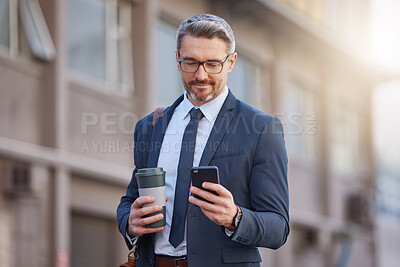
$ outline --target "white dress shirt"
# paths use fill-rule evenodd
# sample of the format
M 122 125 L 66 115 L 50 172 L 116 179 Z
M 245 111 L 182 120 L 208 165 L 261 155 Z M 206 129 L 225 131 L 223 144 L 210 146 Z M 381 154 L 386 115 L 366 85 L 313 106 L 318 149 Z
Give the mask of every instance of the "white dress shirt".
M 189 112 L 194 106 L 188 99 L 185 93 L 184 100 L 177 106 L 167 127 L 165 135 L 162 144 L 158 161 L 158 167 L 162 167 L 166 172 L 165 176 L 166 188 L 166 195 L 168 199 L 166 206 L 166 225 L 164 230 L 155 234 L 155 253 L 164 255 L 177 256 L 187 255 L 187 249 L 186 228 L 183 242 L 175 249 L 169 242 L 169 238 L 171 227 L 173 212 L 175 188 L 176 186 L 178 166 L 182 140 L 185 129 L 190 120 Z M 195 150 L 194 155 L 193 166 L 198 166 L 205 147 L 210 134 L 218 114 L 228 94 L 228 90 L 226 86 L 224 91 L 215 99 L 199 107 L 204 116 L 200 121 L 198 127 Z

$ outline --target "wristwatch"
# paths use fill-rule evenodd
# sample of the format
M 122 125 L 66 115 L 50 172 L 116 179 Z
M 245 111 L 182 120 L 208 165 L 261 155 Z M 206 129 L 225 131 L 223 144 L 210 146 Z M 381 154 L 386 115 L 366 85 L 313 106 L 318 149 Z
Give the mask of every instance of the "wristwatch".
M 239 206 L 237 206 L 237 213 L 234 218 L 232 222 L 232 226 L 236 228 L 238 228 L 239 224 L 243 214 L 242 213 L 242 212 Z

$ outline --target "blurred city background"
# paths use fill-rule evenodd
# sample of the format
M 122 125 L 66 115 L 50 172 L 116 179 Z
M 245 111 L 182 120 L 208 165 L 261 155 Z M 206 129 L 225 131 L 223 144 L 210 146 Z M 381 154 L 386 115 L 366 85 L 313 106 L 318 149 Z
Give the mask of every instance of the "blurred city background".
M 133 128 L 137 120 L 161 105 L 168 105 L 183 92 L 175 61 L 175 31 L 182 20 L 198 13 L 214 13 L 224 18 L 232 25 L 237 41 L 238 60 L 227 84 L 237 97 L 265 112 L 279 117 L 284 122 L 289 161 L 291 233 L 285 246 L 276 251 L 261 249 L 263 267 L 395 267 L 400 261 L 400 70 L 400 6 L 397 0 L 76 0 L 0 0 L 0 267 L 7 267 L 105 267 L 116 266 L 126 260 L 128 251 L 118 231 L 115 217 L 116 209 L 130 179 L 133 166 Z

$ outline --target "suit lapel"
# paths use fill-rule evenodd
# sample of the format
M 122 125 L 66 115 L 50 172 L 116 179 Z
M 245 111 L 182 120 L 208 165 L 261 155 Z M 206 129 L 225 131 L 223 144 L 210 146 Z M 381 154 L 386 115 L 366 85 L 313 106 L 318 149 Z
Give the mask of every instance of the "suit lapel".
M 173 104 L 164 111 L 163 115 L 159 117 L 156 121 L 152 134 L 151 145 L 148 158 L 147 167 L 150 168 L 157 167 L 158 160 L 161 147 L 166 130 L 169 122 L 173 114 L 175 109 L 178 105 L 183 99 L 183 95 L 181 95 Z
M 218 115 L 213 127 L 206 145 L 204 149 L 203 154 L 200 161 L 199 166 L 207 166 L 210 162 L 217 149 L 219 146 L 222 139 L 229 127 L 231 121 L 234 115 L 234 108 L 236 99 L 230 91 Z

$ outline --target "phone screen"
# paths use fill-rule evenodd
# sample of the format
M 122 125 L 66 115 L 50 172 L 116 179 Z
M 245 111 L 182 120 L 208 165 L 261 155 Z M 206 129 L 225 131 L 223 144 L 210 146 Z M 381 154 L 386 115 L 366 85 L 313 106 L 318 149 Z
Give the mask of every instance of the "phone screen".
M 200 166 L 198 167 L 194 167 L 191 169 L 191 173 L 192 185 L 214 194 L 216 195 L 218 194 L 214 191 L 205 189 L 202 187 L 202 183 L 205 182 L 210 182 L 219 184 L 219 175 L 218 168 L 215 166 Z M 211 202 L 204 199 L 194 194 L 193 195 L 193 196 L 204 201 L 211 203 Z

